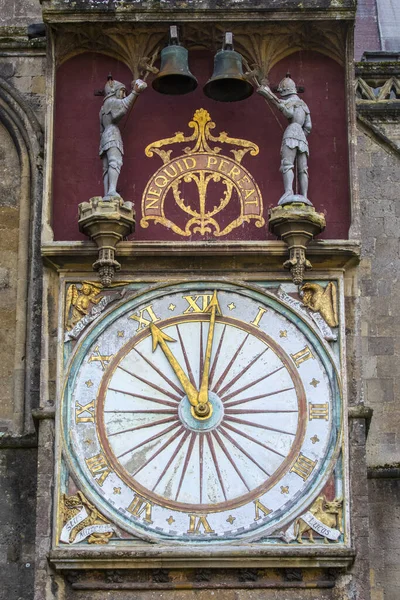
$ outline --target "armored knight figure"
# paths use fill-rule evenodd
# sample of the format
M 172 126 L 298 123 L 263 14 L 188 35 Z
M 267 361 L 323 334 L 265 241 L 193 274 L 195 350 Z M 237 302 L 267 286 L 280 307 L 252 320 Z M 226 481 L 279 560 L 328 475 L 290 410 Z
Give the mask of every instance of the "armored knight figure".
M 103 166 L 104 200 L 109 200 L 113 197 L 119 197 L 116 187 L 123 162 L 123 146 L 122 139 L 118 124 L 131 108 L 134 104 L 139 94 L 146 89 L 147 85 L 145 82 L 139 79 L 133 82 L 133 88 L 130 94 L 126 97 L 126 87 L 121 83 L 113 79 L 110 75 L 105 86 L 104 91 L 105 96 L 102 107 L 100 111 L 100 143 L 99 154 L 102 160 Z
M 312 205 L 307 197 L 308 189 L 308 166 L 307 161 L 309 154 L 309 148 L 307 139 L 312 127 L 309 108 L 305 102 L 298 97 L 295 83 L 290 77 L 288 73 L 278 86 L 278 91 L 284 99 L 280 99 L 274 94 L 266 83 L 262 83 L 256 91 L 277 107 L 290 122 L 284 133 L 281 148 L 281 165 L 280 170 L 283 176 L 284 194 L 279 201 L 279 205 L 295 202 Z M 294 171 L 296 160 L 300 194 L 293 193 Z

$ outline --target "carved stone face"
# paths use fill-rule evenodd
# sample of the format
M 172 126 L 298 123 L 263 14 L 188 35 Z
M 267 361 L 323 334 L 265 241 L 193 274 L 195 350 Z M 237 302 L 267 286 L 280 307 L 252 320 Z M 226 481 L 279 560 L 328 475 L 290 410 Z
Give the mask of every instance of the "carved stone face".
M 116 96 L 118 99 L 122 99 L 126 97 L 126 90 L 125 88 L 121 88 L 116 92 Z

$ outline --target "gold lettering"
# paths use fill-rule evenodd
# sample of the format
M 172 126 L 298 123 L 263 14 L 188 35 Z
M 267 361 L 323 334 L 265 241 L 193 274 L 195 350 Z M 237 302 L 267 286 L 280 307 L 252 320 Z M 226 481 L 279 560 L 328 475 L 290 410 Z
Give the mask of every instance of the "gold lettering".
M 243 189 L 242 182 L 251 184 L 251 182 L 247 175 L 244 175 L 244 177 L 240 179 L 237 183 L 240 188 Z
M 153 206 L 155 205 L 159 202 L 159 198 L 152 199 L 150 198 L 146 198 L 146 204 L 145 209 L 147 210 L 152 208 L 159 208 L 156 206 L 157 207 Z
M 196 296 L 183 296 L 183 299 L 185 299 L 189 305 L 183 313 L 183 314 L 194 313 L 192 312 L 200 313 L 205 311 L 213 296 L 209 294 L 201 294 Z
M 195 167 L 196 165 L 196 160 L 192 157 L 186 157 L 188 158 L 184 158 L 183 161 L 187 170 L 189 170 Z M 188 164 L 189 161 L 192 161 L 192 165 Z
M 174 165 L 173 164 L 168 166 L 168 168 L 172 170 L 172 175 L 167 169 L 167 167 L 165 167 L 163 172 L 169 177 L 173 178 L 174 177 L 178 174 L 176 169 Z
M 248 204 L 257 204 L 257 199 L 251 200 L 253 201 L 248 201 L 247 198 L 249 198 L 255 191 L 255 189 L 250 189 L 252 190 L 245 190 L 245 203 Z
M 150 187 L 148 194 L 155 195 L 159 197 L 161 196 L 162 192 L 161 190 L 157 190 L 155 189 Z
M 329 418 L 329 405 L 328 403 L 320 404 L 315 404 L 309 403 L 309 420 L 317 419 L 321 419 L 328 420 Z
M 181 173 L 185 172 L 184 171 L 184 170 L 180 162 L 181 161 L 177 161 L 175 164 L 177 165 Z
M 82 406 L 78 401 L 76 401 L 75 412 L 75 420 L 77 424 L 82 423 L 94 423 L 94 404 L 95 400 L 93 400 L 87 404 Z M 80 416 L 85 413 L 86 413 L 86 416 Z
M 154 181 L 156 186 L 160 188 L 161 188 L 165 187 L 168 183 L 168 178 L 162 175 L 158 175 L 155 179 Z M 162 183 L 158 183 L 157 181 L 161 179 Z
M 136 315 L 132 315 L 128 318 L 138 321 L 138 326 L 136 331 L 139 331 L 147 326 L 152 322 L 156 322 L 160 320 L 160 318 L 156 316 L 152 308 L 152 304 L 138 311 L 140 313 Z M 147 313 L 148 317 L 142 316 Z
M 189 524 L 189 528 L 187 533 L 192 534 L 201 534 L 200 527 L 204 529 L 203 533 L 216 533 L 209 524 L 205 515 L 196 515 L 190 514 L 192 515 L 188 515 L 190 520 Z
M 258 498 L 257 500 L 253 501 L 255 506 L 255 516 L 254 520 L 257 521 L 261 518 L 263 517 L 260 513 L 260 511 L 264 513 L 265 516 L 269 515 L 272 511 L 262 504 Z
M 259 328 L 259 323 L 262 317 L 267 311 L 268 310 L 261 307 L 259 307 L 259 310 L 254 320 L 250 323 Z
M 143 520 L 151 525 L 153 522 L 151 518 L 152 516 L 152 504 L 145 499 L 139 496 L 135 495 L 131 503 L 127 509 L 132 515 L 138 518 L 144 513 Z
M 318 462 L 312 460 L 301 453 L 300 453 L 297 460 L 290 470 L 290 472 L 294 472 L 304 480 L 308 479 L 315 467 Z
M 229 167 L 229 163 L 226 160 L 222 159 L 221 159 L 219 164 L 218 166 L 218 170 L 222 172 L 224 168 L 223 164 L 224 165 L 228 165 Z
M 218 161 L 216 157 L 208 156 L 207 162 L 207 166 L 208 170 L 211 166 L 215 166 L 216 165 Z
M 102 486 L 104 482 L 107 477 L 111 472 L 111 470 L 104 455 L 101 453 L 85 460 L 89 470 L 98 484 Z
M 306 347 L 296 353 L 291 355 L 297 367 L 299 368 L 300 364 L 306 361 L 311 358 L 315 358 L 312 352 L 308 346 L 306 346 Z
M 229 171 L 228 176 L 231 177 L 233 179 L 235 179 L 235 175 L 240 175 L 241 173 L 241 169 L 235 166 Z

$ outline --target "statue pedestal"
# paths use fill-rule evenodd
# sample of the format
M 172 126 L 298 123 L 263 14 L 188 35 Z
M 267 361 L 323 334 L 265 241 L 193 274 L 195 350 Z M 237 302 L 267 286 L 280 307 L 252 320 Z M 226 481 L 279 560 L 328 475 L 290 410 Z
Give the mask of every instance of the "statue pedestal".
M 104 200 L 98 196 L 92 198 L 87 202 L 80 203 L 78 208 L 79 212 L 78 217 L 79 230 L 92 239 L 96 244 L 99 251 L 98 258 L 93 265 L 94 270 L 98 271 L 101 282 L 105 287 L 110 285 L 115 273 L 122 267 L 115 259 L 115 249 L 118 242 L 134 231 L 135 223 L 135 213 L 131 202 L 125 202 L 121 197 L 114 197 L 108 200 Z
M 299 286 L 303 281 L 305 270 L 313 268 L 310 262 L 306 257 L 306 250 L 309 243 L 314 237 L 323 231 L 326 225 L 325 216 L 321 213 L 317 213 L 313 207 L 308 205 L 296 203 L 273 207 L 269 212 L 269 230 L 280 238 L 288 245 L 289 253 L 289 259 L 283 265 L 285 268 L 290 269 L 294 283 Z

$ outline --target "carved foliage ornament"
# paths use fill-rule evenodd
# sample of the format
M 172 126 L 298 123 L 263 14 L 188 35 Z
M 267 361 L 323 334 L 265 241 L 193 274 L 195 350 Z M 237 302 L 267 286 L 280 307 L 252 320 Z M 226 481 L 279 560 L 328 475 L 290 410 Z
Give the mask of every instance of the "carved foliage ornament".
M 264 225 L 262 197 L 259 188 L 250 173 L 241 164 L 243 157 L 248 153 L 255 157 L 259 151 L 258 146 L 251 141 L 230 137 L 225 131 L 216 136 L 211 133 L 216 126 L 206 110 L 200 109 L 195 112 L 193 120 L 189 122 L 189 127 L 194 130 L 192 135 L 186 136 L 181 132 L 177 132 L 173 137 L 156 141 L 145 148 L 146 157 L 153 157 L 156 153 L 164 163 L 150 179 L 143 194 L 141 227 L 146 228 L 153 221 L 171 229 L 179 235 L 187 237 L 197 232 L 201 234 L 210 233 L 217 237 L 225 236 L 237 227 L 253 219 L 257 228 Z M 189 218 L 183 228 L 173 221 L 165 211 L 165 201 L 170 191 L 176 204 Z M 239 200 L 240 206 L 240 214 L 224 227 L 218 217 L 236 195 Z M 182 183 L 193 184 L 197 189 L 197 201 L 188 200 L 181 189 Z M 172 149 L 164 150 L 165 146 L 187 142 L 192 144 L 184 148 L 184 154 L 175 158 L 171 157 Z M 212 183 L 217 184 L 220 191 L 219 199 L 211 207 L 207 198 L 207 192 Z M 233 157 L 222 153 L 222 148 L 213 143 L 235 146 L 229 150 Z M 191 198 L 193 198 L 193 187 L 191 186 Z
M 342 24 L 314 23 L 298 23 L 235 24 L 234 31 L 236 48 L 250 64 L 258 66 L 265 77 L 272 66 L 288 55 L 300 50 L 309 50 L 321 52 L 342 65 L 345 54 L 346 26 Z M 128 65 L 136 79 L 141 76 L 140 61 L 142 57 L 151 56 L 157 47 L 162 47 L 167 41 L 168 28 L 162 24 L 89 24 L 53 25 L 55 36 L 55 59 L 57 65 L 82 52 L 100 52 L 114 57 Z M 206 48 L 214 52 L 220 49 L 224 31 L 232 29 L 232 24 L 208 24 L 206 29 L 203 24 L 186 23 L 182 25 L 181 38 L 187 48 Z

